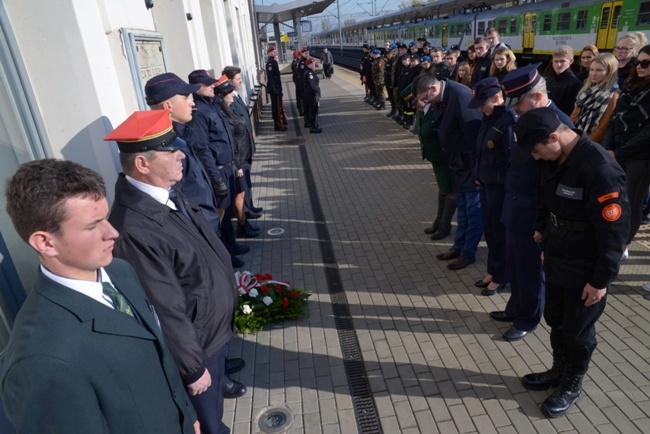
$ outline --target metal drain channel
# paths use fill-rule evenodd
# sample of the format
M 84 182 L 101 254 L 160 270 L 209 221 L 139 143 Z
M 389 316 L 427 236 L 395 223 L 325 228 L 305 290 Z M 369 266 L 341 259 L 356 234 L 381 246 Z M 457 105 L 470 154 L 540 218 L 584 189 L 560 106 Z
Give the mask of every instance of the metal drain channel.
M 299 149 L 312 209 L 315 221 L 322 259 L 325 266 L 324 268 L 343 359 L 358 428 L 360 433 L 383 433 L 382 429 L 368 381 L 357 337 L 350 312 L 346 294 L 343 287 L 331 240 L 317 191 L 315 182 L 309 161 L 305 144 L 300 144 Z M 299 117 L 296 131 L 298 135 L 302 137 L 301 120 Z M 294 118 L 296 114 L 296 107 L 292 104 L 291 110 Z

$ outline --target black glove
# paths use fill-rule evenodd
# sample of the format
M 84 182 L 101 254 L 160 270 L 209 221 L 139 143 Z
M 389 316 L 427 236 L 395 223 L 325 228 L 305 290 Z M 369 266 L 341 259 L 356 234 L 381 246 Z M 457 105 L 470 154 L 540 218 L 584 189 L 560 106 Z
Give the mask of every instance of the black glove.
M 215 194 L 218 198 L 224 198 L 228 196 L 228 188 L 222 178 L 219 178 L 216 182 L 212 184 L 213 190 Z

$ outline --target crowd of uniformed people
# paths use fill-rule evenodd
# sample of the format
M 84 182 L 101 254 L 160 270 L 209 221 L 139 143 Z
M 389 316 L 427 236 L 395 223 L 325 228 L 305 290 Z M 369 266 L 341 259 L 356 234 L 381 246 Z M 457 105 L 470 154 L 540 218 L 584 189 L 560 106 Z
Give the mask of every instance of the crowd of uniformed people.
M 104 139 L 117 142 L 122 170 L 115 185 L 115 199 L 109 215 L 104 182 L 98 174 L 75 163 L 47 158 L 22 165 L 8 183 L 8 211 L 19 234 L 36 250 L 41 261 L 39 281 L 18 315 L 6 353 L 1 392 L 7 413 L 18 432 L 125 432 L 226 434 L 231 430 L 222 422 L 224 399 L 244 396 L 247 387 L 228 376 L 244 368 L 244 359 L 226 359 L 228 345 L 234 334 L 234 315 L 239 301 L 234 269 L 245 265 L 239 256 L 251 250 L 236 239 L 258 237 L 260 231 L 248 221 L 260 217 L 263 210 L 252 205 L 250 167 L 256 149 L 248 105 L 238 93 L 242 85 L 241 68 L 228 65 L 217 78 L 202 69 L 190 72 L 186 81 L 171 72 L 148 79 L 144 91 L 150 111 L 136 111 Z M 95 327 L 86 327 L 87 320 L 95 320 Z M 75 379 L 68 376 L 70 370 L 77 370 Z
M 494 320 L 513 323 L 503 336 L 506 341 L 519 341 L 535 330 L 543 316 L 551 329 L 552 367 L 547 371 L 525 375 L 521 382 L 530 390 L 557 389 L 541 406 L 547 417 L 563 416 L 582 395 L 581 383 L 596 344 L 594 325 L 605 307 L 608 286 L 617 275 L 620 262 L 628 257 L 628 248 L 647 213 L 650 182 L 650 48 L 642 33 L 630 33 L 620 36 L 613 54 L 600 52 L 591 44 L 581 51 L 578 77 L 571 69 L 575 53 L 570 46 L 560 45 L 553 51 L 550 75 L 546 79 L 538 70 L 540 63 L 518 67 L 513 52 L 501 42 L 498 30 L 491 27 L 463 56 L 458 47 L 431 47 L 424 38 L 407 44 L 386 42 L 383 47 L 363 46 L 364 54 L 360 67 L 360 80 L 366 91 L 365 101 L 379 111 L 391 108 L 386 115 L 419 137 L 423 157 L 432 163 L 438 189 L 437 210 L 432 225 L 424 230 L 434 241 L 450 237 L 453 217 L 457 212 L 457 227 L 451 249 L 436 256 L 451 270 L 461 270 L 474 262 L 479 242 L 484 236 L 488 251 L 486 276 L 474 283 L 486 297 L 510 287 L 511 295 L 504 310 L 489 313 Z

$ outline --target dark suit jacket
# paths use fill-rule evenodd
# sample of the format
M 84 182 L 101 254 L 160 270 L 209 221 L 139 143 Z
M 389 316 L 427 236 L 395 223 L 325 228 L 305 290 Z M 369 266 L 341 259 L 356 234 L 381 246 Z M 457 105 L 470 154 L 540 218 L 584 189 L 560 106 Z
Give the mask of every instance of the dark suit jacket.
M 18 433 L 135 433 L 168 434 L 192 433 L 196 415 L 188 399 L 176 366 L 152 313 L 149 303 L 132 268 L 123 261 L 116 259 L 105 268 L 113 283 L 131 304 L 139 322 L 84 295 L 50 280 L 39 271 L 37 283 L 18 314 L 4 360 L 5 369 L 0 383 L 2 398 L 7 414 Z
M 477 135 L 480 128 L 482 115 L 478 110 L 467 107 L 472 98 L 472 91 L 464 85 L 448 80 L 443 80 L 445 86 L 442 101 L 433 105 L 435 121 L 438 126 L 439 138 L 451 173 L 454 192 L 466 192 L 476 190 L 474 171 L 476 160 L 476 147 Z
M 230 107 L 234 114 L 239 115 L 244 121 L 248 131 L 249 135 L 249 140 L 253 156 L 255 152 L 255 144 L 254 140 L 253 127 L 250 118 L 249 112 L 247 106 L 239 95 L 235 97 L 233 104 Z

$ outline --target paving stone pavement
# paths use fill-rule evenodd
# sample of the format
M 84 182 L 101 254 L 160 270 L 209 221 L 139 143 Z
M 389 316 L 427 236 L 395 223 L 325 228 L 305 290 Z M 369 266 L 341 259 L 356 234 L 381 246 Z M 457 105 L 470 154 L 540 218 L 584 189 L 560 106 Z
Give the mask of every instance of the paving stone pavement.
M 487 312 L 504 309 L 508 293 L 483 298 L 472 284 L 485 274 L 486 250 L 483 242 L 474 265 L 454 273 L 434 256 L 450 248 L 452 238 L 433 243 L 423 232 L 433 216 L 436 187 L 430 164 L 422 160 L 417 138 L 362 102 L 363 92 L 356 74 L 337 68 L 332 80 L 321 80 L 322 95 L 320 120 L 323 134 L 310 134 L 297 116 L 291 79 L 283 76 L 285 108 L 291 119 L 287 133 L 274 132 L 269 107 L 265 107 L 253 169 L 255 205 L 265 207 L 264 216 L 254 223 L 262 228 L 262 236 L 244 243 L 252 247 L 244 269 L 266 273 L 312 291 L 306 318 L 268 328 L 255 335 L 237 336 L 231 343 L 229 356 L 246 358 L 247 366 L 234 377 L 248 386 L 247 396 L 226 402 L 224 419 L 234 433 L 259 433 L 255 420 L 266 406 L 286 404 L 296 418 L 288 433 L 359 433 L 351 399 L 328 288 L 311 201 L 317 201 L 322 207 L 342 282 L 348 300 L 369 383 L 384 433 L 459 433 L 650 432 L 650 295 L 639 288 L 650 279 L 650 228 L 643 226 L 617 281 L 610 289 L 607 307 L 598 325 L 598 345 L 584 383 L 585 396 L 565 418 L 545 419 L 538 407 L 549 393 L 524 390 L 518 377 L 532 371 L 548 369 L 551 362 L 548 327 L 543 323 L 524 340 L 510 344 L 500 338 L 509 325 L 493 322 Z M 317 196 L 310 196 L 301 146 L 316 185 Z M 273 228 L 285 229 L 282 235 L 273 236 L 266 233 Z

